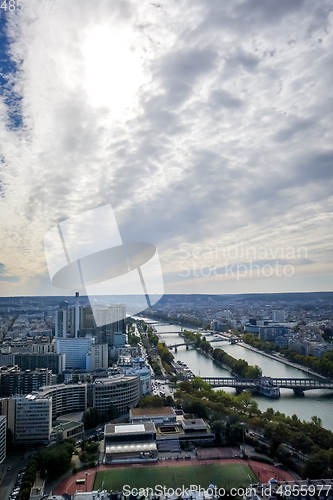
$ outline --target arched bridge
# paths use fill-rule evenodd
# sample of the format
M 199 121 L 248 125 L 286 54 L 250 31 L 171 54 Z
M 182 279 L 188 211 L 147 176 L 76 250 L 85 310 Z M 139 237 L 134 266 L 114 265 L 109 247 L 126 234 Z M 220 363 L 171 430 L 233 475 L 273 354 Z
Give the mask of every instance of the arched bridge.
M 231 378 L 209 377 L 202 377 L 202 379 L 213 387 L 233 387 L 239 390 L 253 389 L 258 391 L 264 382 L 269 382 L 270 386 L 282 388 L 286 388 L 294 390 L 297 393 L 302 393 L 305 391 L 316 389 L 325 389 L 333 391 L 333 380 L 325 379 L 309 379 L 287 378 L 276 378 L 266 377 L 254 379 Z

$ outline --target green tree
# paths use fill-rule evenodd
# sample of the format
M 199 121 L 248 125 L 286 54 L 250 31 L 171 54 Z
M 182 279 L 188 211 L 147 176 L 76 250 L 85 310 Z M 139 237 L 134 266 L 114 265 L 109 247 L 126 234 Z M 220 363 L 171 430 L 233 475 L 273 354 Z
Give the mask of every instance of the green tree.
M 212 422 L 211 426 L 211 430 L 215 435 L 215 440 L 216 444 L 222 445 L 226 443 L 226 427 L 225 423 L 220 420 L 216 420 Z

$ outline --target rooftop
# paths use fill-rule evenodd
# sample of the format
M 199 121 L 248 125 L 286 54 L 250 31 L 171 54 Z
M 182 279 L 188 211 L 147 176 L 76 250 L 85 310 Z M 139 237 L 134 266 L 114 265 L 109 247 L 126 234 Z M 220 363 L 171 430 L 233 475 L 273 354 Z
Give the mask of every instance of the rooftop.
M 133 434 L 137 433 L 137 434 L 157 432 L 156 431 L 154 423 L 150 422 L 146 422 L 141 424 L 105 424 L 105 430 L 104 435 L 124 435 Z
M 183 428 L 186 429 L 191 429 L 196 430 L 207 429 L 207 426 L 203 419 L 197 418 L 199 419 L 184 419 L 182 423 Z
M 160 408 L 135 408 L 130 410 L 130 414 L 131 418 L 135 417 L 136 418 L 140 417 L 142 418 L 146 417 L 159 416 L 175 416 L 176 414 L 173 408 L 171 407 L 162 407 Z

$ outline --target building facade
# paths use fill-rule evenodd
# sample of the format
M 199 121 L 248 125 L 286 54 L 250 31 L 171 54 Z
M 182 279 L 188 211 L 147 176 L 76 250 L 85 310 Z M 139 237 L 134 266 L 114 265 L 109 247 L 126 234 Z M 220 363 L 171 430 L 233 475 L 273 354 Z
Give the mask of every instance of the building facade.
M 46 368 L 52 371 L 53 374 L 59 374 L 63 372 L 65 368 L 65 354 L 59 353 L 50 352 L 45 354 L 29 353 L 17 353 L 13 355 L 15 359 L 15 364 L 23 370 L 34 370 L 38 368 Z
M 108 344 L 95 344 L 91 346 L 91 351 L 87 354 L 86 363 L 86 369 L 90 371 L 101 369 L 108 369 Z
M 25 395 L 38 389 L 43 386 L 52 384 L 52 371 L 44 368 L 33 370 L 21 370 L 18 366 L 14 365 L 14 366 L 0 368 L 0 397 L 9 397 L 15 395 Z
M 66 368 L 73 368 L 86 369 L 86 356 L 91 350 L 95 342 L 94 337 L 83 337 L 85 338 L 78 337 L 80 338 L 56 339 L 57 351 L 59 353 L 66 354 L 66 361 L 65 359 Z
M 84 411 L 87 406 L 87 384 L 58 384 L 53 386 L 44 387 L 32 394 L 32 395 L 37 397 L 38 399 L 51 398 L 52 404 L 52 420 L 54 420 L 63 414 L 73 412 Z
M 15 442 L 28 444 L 31 443 L 49 443 L 52 427 L 52 398 L 46 398 L 40 399 L 33 395 L 28 395 L 27 397 L 15 398 L 15 417 L 14 440 Z
M 141 384 L 139 375 L 132 376 L 116 375 L 113 377 L 105 379 L 103 378 L 95 380 L 93 384 L 93 406 L 103 412 L 107 411 L 111 405 L 121 414 L 128 413 L 129 409 L 135 407 L 138 403 L 141 397 Z
M 6 420 L 6 416 L 2 415 L 0 417 L 0 466 L 2 465 L 6 457 L 6 433 L 7 429 Z

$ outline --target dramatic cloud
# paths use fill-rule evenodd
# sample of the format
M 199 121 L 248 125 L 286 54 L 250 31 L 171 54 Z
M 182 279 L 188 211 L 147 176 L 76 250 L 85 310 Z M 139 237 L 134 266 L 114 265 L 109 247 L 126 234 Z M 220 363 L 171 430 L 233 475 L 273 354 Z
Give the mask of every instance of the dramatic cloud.
M 3 87 L 0 103 L 0 227 L 2 242 L 0 250 L 0 295 L 17 294 L 60 293 L 48 284 L 43 244 L 44 235 L 52 226 L 71 216 L 108 203 L 112 203 L 124 241 L 150 241 L 159 247 L 167 292 L 234 292 L 332 289 L 332 196 L 333 125 L 332 82 L 333 44 L 332 33 L 333 7 L 331 1 L 285 0 L 188 1 L 159 3 L 97 0 L 93 4 L 79 0 L 58 0 L 34 11 L 32 4 L 21 12 L 7 13 L 2 29 L 3 56 L 0 70 Z M 290 277 L 246 276 L 238 281 L 231 273 L 218 277 L 207 269 L 222 269 L 226 260 L 221 254 L 193 252 L 194 247 L 234 249 L 237 244 L 245 248 L 306 248 L 308 255 L 289 259 L 277 254 L 281 265 L 292 264 L 295 273 Z M 180 244 L 188 244 L 189 265 L 207 266 L 202 274 L 184 276 Z M 239 253 L 232 258 L 233 264 L 249 266 L 249 258 Z M 264 259 L 250 258 L 261 269 L 275 260 L 268 256 Z

